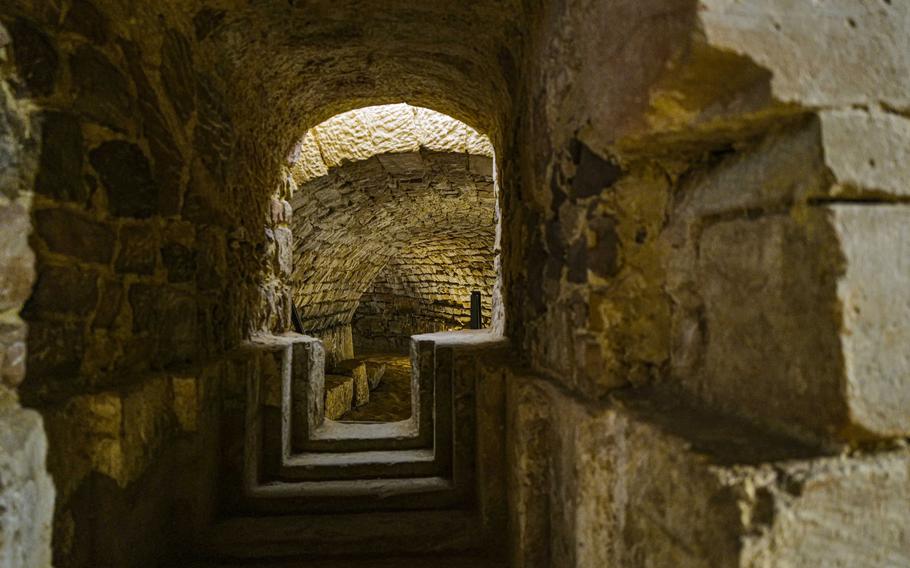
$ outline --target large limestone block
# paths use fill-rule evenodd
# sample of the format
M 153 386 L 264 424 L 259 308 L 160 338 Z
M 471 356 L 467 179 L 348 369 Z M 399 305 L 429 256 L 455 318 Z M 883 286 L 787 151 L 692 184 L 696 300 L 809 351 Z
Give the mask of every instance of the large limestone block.
M 613 566 L 764 567 L 910 567 L 910 517 L 906 504 L 910 498 L 910 453 L 906 448 L 884 453 L 846 457 L 814 457 L 804 448 L 768 437 L 744 424 L 672 404 L 637 402 L 591 419 L 606 443 L 588 450 L 601 466 L 597 484 L 588 486 L 588 491 L 605 491 L 603 515 L 610 519 L 596 541 L 604 543 L 600 559 Z M 578 496 L 582 503 L 598 494 Z
M 586 404 L 541 380 L 523 376 L 511 378 L 507 393 L 511 531 L 522 549 L 512 552 L 515 566 L 539 566 L 687 568 L 878 567 L 910 567 L 910 517 L 906 505 L 910 496 L 910 451 L 903 445 L 880 453 L 828 456 L 788 438 L 770 434 L 747 422 L 691 405 L 682 397 L 645 389 L 613 394 L 605 406 Z
M 354 381 L 350 376 L 326 374 L 325 379 L 325 417 L 331 420 L 335 420 L 339 419 L 352 408 L 354 392 Z
M 353 379 L 353 406 L 358 407 L 368 403 L 370 398 L 370 384 L 366 364 L 358 360 L 346 360 L 336 363 L 330 371 L 334 374 L 347 376 Z
M 881 112 L 851 110 L 826 111 L 819 114 L 821 129 L 821 142 L 824 153 L 825 164 L 834 175 L 840 193 L 854 194 L 863 190 L 868 190 L 891 196 L 905 197 L 910 195 L 910 119 L 899 115 Z
M 897 108 L 907 108 L 910 104 L 910 4 L 899 0 L 829 0 L 821 3 L 798 0 L 766 0 L 759 2 L 735 0 L 700 0 L 698 14 L 707 42 L 712 46 L 746 56 L 772 72 L 771 89 L 777 100 L 813 106 L 829 106 L 886 103 Z
M 0 532 L 0 568 L 45 568 L 51 566 L 51 530 L 54 508 L 55 489 L 45 468 L 45 458 L 47 451 L 47 443 L 40 415 L 35 411 L 21 409 L 10 394 L 0 387 L 0 466 Z
M 850 441 L 866 438 L 902 436 L 910 433 L 910 329 L 910 207 L 903 205 L 831 205 L 809 209 L 804 216 L 774 215 L 717 222 L 704 228 L 698 247 L 696 286 L 702 301 L 700 341 L 688 341 L 692 345 L 703 345 L 703 355 L 687 354 L 688 359 L 702 359 L 700 368 L 679 378 L 703 399 L 731 412 L 739 413 L 799 436 Z

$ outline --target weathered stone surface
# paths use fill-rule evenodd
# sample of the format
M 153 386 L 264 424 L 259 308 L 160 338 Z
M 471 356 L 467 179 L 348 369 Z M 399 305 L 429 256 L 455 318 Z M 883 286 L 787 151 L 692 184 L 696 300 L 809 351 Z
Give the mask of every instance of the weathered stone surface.
M 383 376 L 386 370 L 386 366 L 384 363 L 373 361 L 368 361 L 365 363 L 368 382 L 370 390 L 373 390 L 381 384 Z
M 120 248 L 116 263 L 117 272 L 147 275 L 153 274 L 157 266 L 158 240 L 156 232 L 153 226 L 146 224 L 140 223 L 138 224 L 125 224 L 120 231 Z
M 192 360 L 196 352 L 197 329 L 196 306 L 195 300 L 191 295 L 180 293 L 169 293 L 159 302 L 157 309 L 159 342 L 157 363 L 166 368 L 175 365 L 188 363 Z
M 19 307 L 28 297 L 34 277 L 34 256 L 28 242 L 28 235 L 31 229 L 27 211 L 19 205 L 0 205 L 0 312 Z
M 196 376 L 176 376 L 171 379 L 172 388 L 174 395 L 174 413 L 182 430 L 189 432 L 195 432 L 199 427 L 199 417 L 204 394 L 202 382 Z
M 69 266 L 51 266 L 41 266 L 33 293 L 26 307 L 26 312 L 40 316 L 71 315 L 85 317 L 95 310 L 98 300 L 98 274 L 90 270 Z
M 905 205 L 891 206 L 844 205 L 827 207 L 845 261 L 837 285 L 837 297 L 841 307 L 841 322 L 834 322 L 840 329 L 840 339 L 844 363 L 845 392 L 852 424 L 878 436 L 895 437 L 906 436 L 910 431 L 910 355 L 904 347 L 910 343 L 910 258 L 910 207 Z
M 180 212 L 183 187 L 182 179 L 184 163 L 183 155 L 161 111 L 158 97 L 149 80 L 142 66 L 142 57 L 139 47 L 135 43 L 123 40 L 119 43 L 126 57 L 130 72 L 137 89 L 139 101 L 139 108 L 142 118 L 142 131 L 147 138 L 154 165 L 154 173 L 159 185 L 159 209 L 161 214 L 166 216 L 175 215 Z
M 347 376 L 353 378 L 353 397 L 352 401 L 353 407 L 359 407 L 369 402 L 370 398 L 370 383 L 368 377 L 366 365 L 362 362 L 358 360 L 347 360 L 336 363 L 331 369 L 331 373 L 341 376 Z
M 226 236 L 223 230 L 212 227 L 204 227 L 199 233 L 198 238 L 200 254 L 197 258 L 197 270 L 196 281 L 200 289 L 207 290 L 219 288 L 222 284 L 227 275 L 227 261 L 226 257 L 227 247 Z
M 740 422 L 653 392 L 616 396 L 610 405 L 598 408 L 582 404 L 542 381 L 523 376 L 510 379 L 507 395 L 511 479 L 510 506 L 513 539 L 512 565 L 637 566 L 850 566 L 859 564 L 879 567 L 906 564 L 906 535 L 903 529 L 910 521 L 899 503 L 910 489 L 906 448 L 880 454 L 817 458 L 813 450 Z
M 174 283 L 187 282 L 194 279 L 196 272 L 196 262 L 195 253 L 187 247 L 179 243 L 167 243 L 161 249 L 161 256 L 165 266 L 168 271 L 168 281 Z
M 354 381 L 351 376 L 326 374 L 325 377 L 324 389 L 325 395 L 325 418 L 333 420 L 338 420 L 347 412 L 351 410 L 353 402 L 354 386 Z
M 904 410 L 909 402 L 903 395 L 910 372 L 910 361 L 898 345 L 904 342 L 902 321 L 910 321 L 904 290 L 910 289 L 904 243 L 910 242 L 908 209 L 904 206 L 843 206 L 811 210 L 803 222 L 782 215 L 722 222 L 704 229 L 699 252 L 699 285 L 704 301 L 705 370 L 692 384 L 699 394 L 731 411 L 746 413 L 786 429 L 798 425 L 818 435 L 842 438 L 902 435 L 910 430 Z
M 26 326 L 20 322 L 15 322 L 0 324 L 0 385 L 16 389 L 25 377 L 26 349 Z
M 63 29 L 77 33 L 99 45 L 107 43 L 109 35 L 109 24 L 105 15 L 89 0 L 75 0 L 70 6 L 63 23 Z
M 51 528 L 54 511 L 55 492 L 53 483 L 45 468 L 47 444 L 41 417 L 36 411 L 20 409 L 13 397 L 4 392 L 0 401 L 0 494 L 0 508 L 3 512 L 3 518 L 0 524 L 0 540 L 3 544 L 2 562 L 5 568 L 20 568 L 51 565 Z
M 88 262 L 107 264 L 113 259 L 115 238 L 114 232 L 105 225 L 64 209 L 46 209 L 35 212 L 36 231 L 52 252 L 63 254 Z
M 47 96 L 53 93 L 57 78 L 59 63 L 57 52 L 50 38 L 32 22 L 23 18 L 16 18 L 9 26 L 9 33 L 13 42 L 13 48 L 16 66 L 18 73 L 30 93 L 36 96 Z
M 600 157 L 584 144 L 579 141 L 580 149 L 575 175 L 572 182 L 572 188 L 576 197 L 582 198 L 596 195 L 612 186 L 620 177 L 622 172 L 618 165 Z
M 139 284 L 135 284 L 130 287 L 128 292 L 129 302 L 132 312 L 133 330 L 136 334 L 155 330 L 160 320 L 159 303 L 159 299 L 161 295 L 161 287 L 155 285 Z
M 836 183 L 842 186 L 837 192 L 847 194 L 871 191 L 896 196 L 906 196 L 910 194 L 910 119 L 894 114 L 853 110 L 822 112 L 819 117 L 824 161 L 835 177 Z
M 277 273 L 284 278 L 290 278 L 293 272 L 293 260 L 294 244 L 291 230 L 283 227 L 279 227 L 274 230 L 275 244 L 276 242 Z
M 42 113 L 42 142 L 39 167 L 35 181 L 35 189 L 38 193 L 60 200 L 83 202 L 89 197 L 83 181 L 83 139 L 80 123 L 75 117 L 67 113 L 55 112 Z
M 29 321 L 28 332 L 28 351 L 27 360 L 28 378 L 26 385 L 33 389 L 40 390 L 48 386 L 34 384 L 38 378 L 54 377 L 62 381 L 73 381 L 79 372 L 85 347 L 83 328 L 82 324 L 37 321 Z
M 75 98 L 73 109 L 87 119 L 119 131 L 126 130 L 132 119 L 132 108 L 131 97 L 127 80 L 117 67 L 112 64 L 102 52 L 87 46 L 82 46 L 74 52 L 69 61 L 75 89 Z
M 113 213 L 118 216 L 144 218 L 151 216 L 156 212 L 158 204 L 158 189 L 151 175 L 148 159 L 136 145 L 122 141 L 107 141 L 93 149 L 89 155 L 92 166 L 98 173 L 108 192 L 108 198 Z
M 223 10 L 216 10 L 208 7 L 204 7 L 197 12 L 193 18 L 196 39 L 200 41 L 204 40 L 210 36 L 219 26 L 223 20 L 226 12 Z
M 101 328 L 106 329 L 112 327 L 120 313 L 123 296 L 123 285 L 119 280 L 102 278 L 100 288 L 100 299 L 97 312 L 95 314 L 92 324 L 95 329 Z
M 219 90 L 211 78 L 198 74 L 196 78 L 197 106 L 197 123 L 194 133 L 193 144 L 198 153 L 201 160 L 220 185 L 225 185 L 226 177 L 226 164 L 231 155 L 233 142 L 233 123 Z
M 195 109 L 195 83 L 193 75 L 193 65 L 191 47 L 185 36 L 176 29 L 168 29 L 165 35 L 161 50 L 161 75 L 162 83 L 177 114 L 182 121 L 187 121 Z
M 782 0 L 775 0 L 758 5 L 744 6 L 722 0 L 704 0 L 699 14 L 708 42 L 721 48 L 746 55 L 773 72 L 772 88 L 775 96 L 784 101 L 802 103 L 808 106 L 827 106 L 876 103 L 882 101 L 897 107 L 910 106 L 910 55 L 910 41 L 904 31 L 910 8 L 903 2 L 890 2 L 837 0 L 829 5 L 796 4 Z

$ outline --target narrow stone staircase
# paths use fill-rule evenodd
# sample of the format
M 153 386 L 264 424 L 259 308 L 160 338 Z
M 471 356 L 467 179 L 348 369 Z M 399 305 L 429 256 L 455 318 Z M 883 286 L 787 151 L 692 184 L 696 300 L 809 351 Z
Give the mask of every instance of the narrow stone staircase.
M 224 454 L 217 521 L 196 538 L 194 550 L 184 558 L 184 566 L 391 566 L 405 562 L 413 566 L 504 566 L 504 512 L 500 493 L 492 485 L 504 484 L 502 467 L 484 463 L 478 445 L 476 410 L 480 363 L 505 349 L 505 341 L 484 332 L 448 332 L 414 337 L 411 352 L 411 416 L 406 420 L 384 423 L 350 422 L 331 419 L 327 391 L 335 383 L 324 371 L 324 349 L 318 340 L 298 334 L 261 337 L 250 342 L 237 364 L 233 404 L 226 403 L 222 439 Z M 350 384 L 362 381 L 361 402 L 369 395 L 369 376 L 363 364 L 354 362 L 343 374 Z M 479 478 L 478 471 L 499 473 Z

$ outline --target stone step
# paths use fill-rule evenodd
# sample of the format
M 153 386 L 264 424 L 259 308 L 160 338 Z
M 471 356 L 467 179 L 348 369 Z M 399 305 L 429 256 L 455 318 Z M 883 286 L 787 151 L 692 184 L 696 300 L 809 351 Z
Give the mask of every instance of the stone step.
M 395 479 L 369 479 L 293 482 L 271 481 L 247 489 L 246 495 L 242 498 L 240 508 L 250 514 L 297 514 L 435 509 L 463 506 L 471 496 L 470 486 L 442 477 L 422 477 Z
M 416 450 L 355 452 L 347 453 L 310 453 L 294 455 L 287 458 L 278 470 L 276 478 L 280 481 L 307 481 L 423 477 L 443 474 L 443 464 L 435 458 L 435 452 L 431 449 Z
M 407 511 L 360 514 L 309 515 L 257 517 L 237 517 L 221 521 L 204 534 L 198 553 L 203 558 L 232 562 L 255 561 L 265 558 L 280 560 L 308 560 L 355 556 L 390 557 L 405 555 L 433 555 L 433 566 L 438 555 L 480 553 L 484 544 L 482 524 L 475 512 L 456 509 L 431 511 Z M 365 560 L 363 566 L 370 566 L 373 560 Z

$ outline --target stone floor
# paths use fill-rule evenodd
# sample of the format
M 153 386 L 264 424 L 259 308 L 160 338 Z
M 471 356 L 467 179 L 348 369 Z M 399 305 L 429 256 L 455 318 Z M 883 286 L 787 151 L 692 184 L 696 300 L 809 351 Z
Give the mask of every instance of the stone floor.
M 385 364 L 386 368 L 379 386 L 371 391 L 369 402 L 342 415 L 340 420 L 344 421 L 365 422 L 391 422 L 409 419 L 411 412 L 411 367 L 409 355 L 389 354 L 371 354 L 358 357 L 363 363 L 374 362 Z

